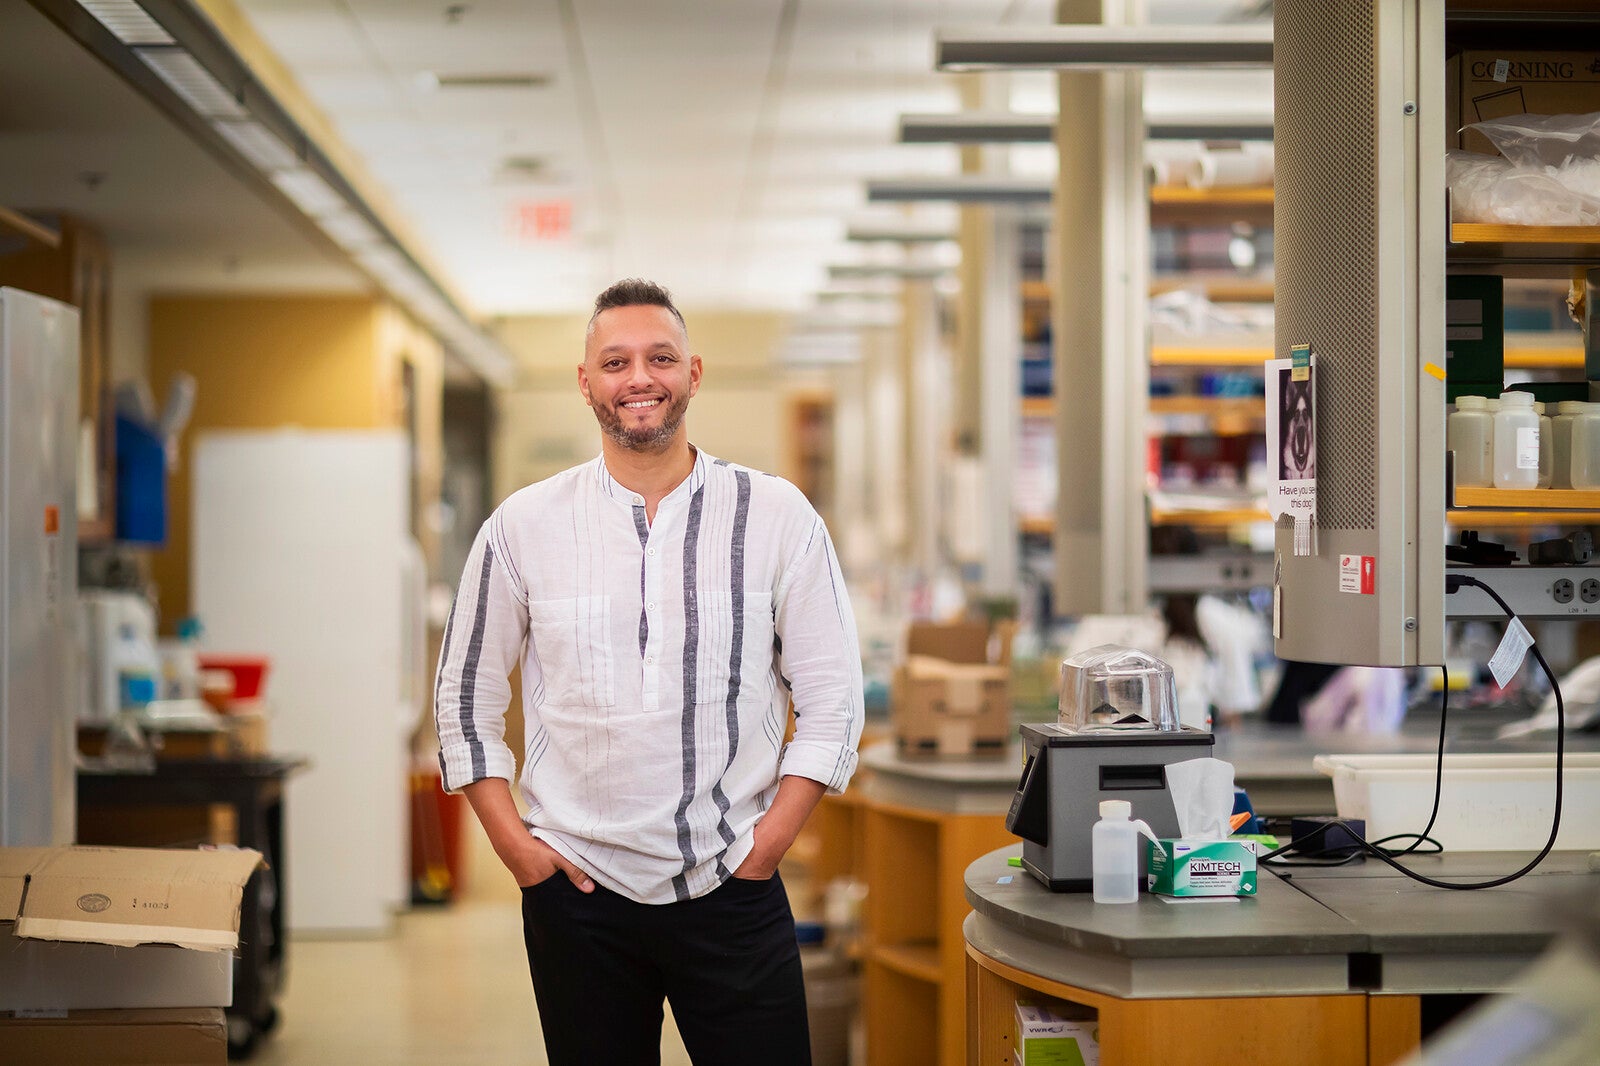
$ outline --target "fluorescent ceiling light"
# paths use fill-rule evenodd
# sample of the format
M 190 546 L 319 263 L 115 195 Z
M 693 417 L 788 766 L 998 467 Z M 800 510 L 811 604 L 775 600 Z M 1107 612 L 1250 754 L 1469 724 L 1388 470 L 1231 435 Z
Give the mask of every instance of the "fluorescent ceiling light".
M 1244 68 L 1272 66 L 1272 28 L 1270 24 L 1112 26 L 1087 24 L 1050 26 L 1022 29 L 940 30 L 935 35 L 935 64 L 942 71 L 964 71 L 994 69 L 1120 69 L 1156 66 Z
M 315 222 L 334 242 L 347 251 L 353 251 L 379 244 L 384 240 L 380 233 L 363 216 L 353 209 L 346 208 L 318 217 Z
M 1001 176 L 961 175 L 942 177 L 873 180 L 867 183 L 867 199 L 872 202 L 940 201 L 1012 204 L 1046 204 L 1052 197 L 1052 184 L 1034 179 L 1020 179 Z
M 923 244 L 956 241 L 958 236 L 948 229 L 900 227 L 884 225 L 875 226 L 859 225 L 848 227 L 846 235 L 846 240 L 858 242 L 891 242 Z
M 275 172 L 269 176 L 272 183 L 303 211 L 314 218 L 329 214 L 347 207 L 346 199 L 314 171 L 304 168 Z
M 177 46 L 135 48 L 134 52 L 152 71 L 199 114 L 209 118 L 244 118 L 250 117 L 235 93 L 223 85 L 188 52 Z
M 831 287 L 816 291 L 815 298 L 820 302 L 849 302 L 876 303 L 899 300 L 901 294 L 898 284 L 887 287 L 863 288 L 853 287 L 849 288 Z
M 1056 115 L 1008 112 L 975 112 L 944 114 L 913 114 L 901 116 L 899 140 L 903 143 L 1012 144 L 1050 143 L 1054 140 Z M 1153 140 L 1195 140 L 1218 141 L 1271 140 L 1273 136 L 1272 120 L 1195 116 L 1148 121 L 1145 138 Z
M 259 170 L 266 172 L 291 169 L 297 166 L 300 161 L 296 151 L 257 121 L 251 120 L 215 120 L 212 125 L 224 139 Z
M 120 41 L 128 45 L 172 45 L 174 41 L 170 34 L 133 0 L 80 0 L 80 5 Z
M 829 280 L 840 280 L 883 277 L 917 280 L 933 279 L 949 273 L 951 268 L 946 266 L 927 264 L 835 264 L 828 267 Z

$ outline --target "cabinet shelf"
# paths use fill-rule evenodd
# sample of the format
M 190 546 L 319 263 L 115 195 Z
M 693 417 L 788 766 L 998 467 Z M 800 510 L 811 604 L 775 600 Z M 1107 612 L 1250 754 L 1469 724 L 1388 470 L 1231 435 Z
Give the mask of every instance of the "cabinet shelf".
M 1273 186 L 1225 186 L 1202 188 L 1195 188 L 1187 186 L 1156 186 L 1150 189 L 1150 201 L 1153 206 L 1204 206 L 1215 207 L 1270 206 L 1274 204 L 1275 191 Z
M 1170 366 L 1225 367 L 1234 366 L 1259 367 L 1274 356 L 1273 349 L 1265 347 L 1238 347 L 1174 346 L 1152 346 L 1150 357 L 1151 366 Z
M 1275 296 L 1275 286 L 1271 279 L 1202 274 L 1161 275 L 1151 281 L 1150 292 L 1152 296 L 1183 289 L 1194 288 L 1202 290 L 1210 301 L 1229 303 L 1271 303 Z
M 873 946 L 868 950 L 870 959 L 904 976 L 934 984 L 939 983 L 943 977 L 937 946 L 931 942 Z
M 1454 509 L 1477 508 L 1498 508 L 1525 511 L 1542 511 L 1547 512 L 1600 510 L 1600 490 L 1578 489 L 1500 489 L 1457 486 L 1453 492 Z M 1586 516 L 1593 521 L 1600 522 L 1600 513 Z
M 1271 521 L 1271 515 L 1265 509 L 1251 508 L 1237 508 L 1224 510 L 1176 510 L 1152 509 L 1150 513 L 1151 526 L 1190 526 L 1198 529 L 1217 530 L 1255 523 Z
M 1450 253 L 1452 258 L 1468 260 L 1575 262 L 1600 260 L 1600 227 L 1519 226 L 1483 223 L 1452 223 L 1450 227 Z
M 1163 415 L 1201 414 L 1217 418 L 1246 419 L 1261 419 L 1265 417 L 1265 399 L 1260 396 L 1241 397 L 1172 395 L 1150 397 L 1149 409 L 1152 414 Z

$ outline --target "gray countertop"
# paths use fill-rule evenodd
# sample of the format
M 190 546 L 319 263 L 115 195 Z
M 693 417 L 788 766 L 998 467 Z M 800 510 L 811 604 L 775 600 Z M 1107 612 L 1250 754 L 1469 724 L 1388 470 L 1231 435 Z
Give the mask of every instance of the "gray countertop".
M 1127 959 L 1156 958 L 1346 954 L 1532 954 L 1561 929 L 1564 901 L 1600 891 L 1600 874 L 1588 873 L 1586 852 L 1553 852 L 1532 874 L 1507 886 L 1477 891 L 1453 891 L 1424 886 L 1375 860 L 1346 867 L 1304 868 L 1282 875 L 1263 871 L 1256 897 L 1230 902 L 1173 902 L 1148 894 L 1132 905 L 1096 906 L 1088 893 L 1052 893 L 1007 859 L 1020 853 L 1020 845 L 996 850 L 970 864 L 965 874 L 965 895 L 978 914 L 1033 940 Z M 1533 857 L 1531 853 L 1462 853 L 1406 857 L 1406 865 L 1429 876 L 1457 880 L 1485 880 L 1514 871 Z

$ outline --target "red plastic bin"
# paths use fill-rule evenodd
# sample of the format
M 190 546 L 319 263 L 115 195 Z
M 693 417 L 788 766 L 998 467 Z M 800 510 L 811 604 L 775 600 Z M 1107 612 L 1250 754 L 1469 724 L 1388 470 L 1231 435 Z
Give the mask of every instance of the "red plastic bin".
M 232 675 L 234 684 L 232 693 L 227 697 L 226 702 L 260 699 L 270 664 L 269 658 L 257 656 L 224 655 L 201 653 L 196 656 L 200 671 L 226 671 Z

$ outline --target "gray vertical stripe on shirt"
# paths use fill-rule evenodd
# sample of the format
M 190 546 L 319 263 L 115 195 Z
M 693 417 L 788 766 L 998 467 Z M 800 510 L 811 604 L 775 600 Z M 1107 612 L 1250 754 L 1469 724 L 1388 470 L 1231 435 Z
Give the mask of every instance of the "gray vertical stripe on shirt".
M 696 765 L 696 679 L 699 633 L 699 611 L 697 597 L 698 575 L 698 544 L 704 496 L 703 483 L 691 496 L 684 540 L 683 565 L 683 587 L 685 626 L 682 667 L 683 703 L 682 732 L 683 790 L 675 815 L 678 846 L 684 861 L 683 869 L 672 881 L 676 898 L 680 901 L 690 898 L 686 875 L 695 865 L 691 830 L 687 814 L 695 792 Z
M 735 471 L 737 497 L 731 540 L 729 574 L 731 592 L 732 629 L 728 688 L 725 705 L 725 715 L 728 740 L 728 749 L 724 772 L 731 766 L 738 749 L 739 739 L 738 699 L 741 687 L 742 645 L 744 624 L 744 578 L 745 546 L 751 489 L 748 471 Z M 736 837 L 726 819 L 731 803 L 722 789 L 720 778 L 712 787 L 712 797 L 719 811 L 717 830 L 724 843 L 732 844 Z
M 645 601 L 646 583 L 647 555 L 641 554 L 640 592 L 641 598 L 639 628 L 639 652 L 643 658 L 648 640 L 648 626 L 647 607 Z M 644 505 L 635 505 L 632 510 L 636 530 L 642 550 L 647 548 L 649 531 Z
M 469 636 L 467 653 L 462 672 L 459 718 L 464 738 L 471 754 L 472 777 L 475 781 L 487 775 L 485 748 L 476 730 L 474 714 L 476 680 L 486 624 L 489 588 L 494 560 L 493 547 L 486 543 L 480 575 L 473 627 Z

